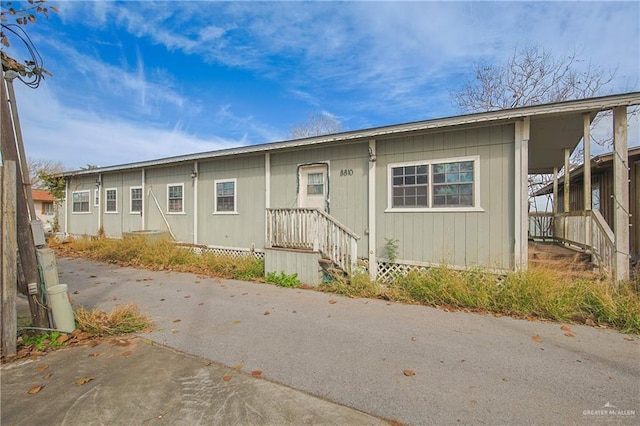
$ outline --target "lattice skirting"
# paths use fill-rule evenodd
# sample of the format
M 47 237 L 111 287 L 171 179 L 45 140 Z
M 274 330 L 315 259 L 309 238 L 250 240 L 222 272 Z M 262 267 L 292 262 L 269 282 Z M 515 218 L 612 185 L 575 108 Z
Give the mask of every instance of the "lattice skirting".
M 383 261 L 378 261 L 377 268 L 377 277 L 378 281 L 384 282 L 388 283 L 399 277 L 415 271 L 420 272 L 426 271 L 429 267 L 427 266 L 398 263 L 387 262 Z
M 191 249 L 195 253 L 200 254 L 205 253 L 229 257 L 234 259 L 252 256 L 257 259 L 264 260 L 264 252 L 247 249 L 231 248 L 214 247 L 206 246 L 193 246 L 187 248 Z

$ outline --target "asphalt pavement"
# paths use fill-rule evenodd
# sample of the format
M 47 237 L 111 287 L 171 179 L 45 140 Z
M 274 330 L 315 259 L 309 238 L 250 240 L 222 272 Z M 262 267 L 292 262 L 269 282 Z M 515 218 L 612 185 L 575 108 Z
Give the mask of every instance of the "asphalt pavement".
M 605 422 L 640 423 L 640 346 L 637 336 L 628 336 L 613 330 L 460 312 L 383 301 L 342 297 L 309 290 L 280 288 L 269 284 L 207 278 L 190 274 L 119 267 L 83 259 L 57 259 L 62 283 L 68 284 L 73 305 L 111 310 L 116 305 L 134 302 L 155 321 L 155 330 L 139 338 L 157 343 L 140 347 L 163 345 L 234 371 L 245 380 L 262 382 L 307 396 L 343 409 L 409 424 L 587 424 Z M 183 374 L 190 379 L 191 393 L 214 405 L 209 398 L 224 371 L 214 376 L 191 372 Z M 254 424 L 303 423 L 303 418 L 238 417 L 236 423 Z M 377 418 L 326 418 L 320 416 L 306 423 L 368 424 Z M 189 424 L 228 424 L 205 416 Z M 148 374 L 149 384 L 166 382 L 167 376 Z M 153 401 L 156 394 L 140 389 L 140 400 Z M 258 397 L 246 406 L 275 407 L 272 403 L 258 404 Z M 5 404 L 5 373 L 3 368 L 3 421 Z M 250 377 L 251 371 L 262 371 L 260 378 Z

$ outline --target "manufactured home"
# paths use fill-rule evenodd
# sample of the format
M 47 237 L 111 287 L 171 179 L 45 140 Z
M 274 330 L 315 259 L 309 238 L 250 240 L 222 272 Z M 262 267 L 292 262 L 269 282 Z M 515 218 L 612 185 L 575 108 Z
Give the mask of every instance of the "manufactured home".
M 616 147 L 627 155 L 627 106 L 640 104 L 640 92 L 466 115 L 173 157 L 66 173 L 66 196 L 61 213 L 61 232 L 72 235 L 97 235 L 100 230 L 114 239 L 130 233 L 166 232 L 179 242 L 191 244 L 201 249 L 233 255 L 252 255 L 264 259 L 266 271 L 297 273 L 303 282 L 318 283 L 323 261 L 348 273 L 359 267 L 377 279 L 396 272 L 443 264 L 458 268 L 477 267 L 498 271 L 526 268 L 528 227 L 527 176 L 532 173 L 550 173 L 562 167 L 568 153 L 583 139 L 589 136 L 589 125 L 597 113 L 613 109 Z

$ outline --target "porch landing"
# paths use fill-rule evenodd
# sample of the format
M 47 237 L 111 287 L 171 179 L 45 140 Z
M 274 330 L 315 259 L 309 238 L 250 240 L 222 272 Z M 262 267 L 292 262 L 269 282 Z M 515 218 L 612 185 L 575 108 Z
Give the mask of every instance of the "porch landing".
M 594 271 L 595 266 L 591 261 L 591 255 L 574 249 L 568 248 L 558 244 L 546 242 L 529 241 L 528 250 L 529 255 L 528 258 L 530 266 L 564 270 L 570 273 L 588 273 Z

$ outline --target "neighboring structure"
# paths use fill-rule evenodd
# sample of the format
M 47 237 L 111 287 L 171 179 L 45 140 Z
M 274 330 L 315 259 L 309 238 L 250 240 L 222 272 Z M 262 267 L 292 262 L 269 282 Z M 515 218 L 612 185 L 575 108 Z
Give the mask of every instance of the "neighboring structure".
M 32 196 L 36 213 L 37 218 L 41 220 L 44 223 L 48 223 L 53 224 L 55 220 L 56 211 L 55 206 L 55 201 L 53 195 L 49 191 L 37 189 L 32 189 Z
M 614 178 L 613 161 L 615 153 L 614 152 L 599 155 L 591 159 L 591 209 L 599 211 L 608 225 L 613 229 L 614 223 L 614 213 L 617 203 L 613 193 L 614 185 Z M 628 150 L 629 188 L 629 206 L 630 220 L 629 247 L 632 260 L 636 261 L 640 260 L 640 147 L 633 147 Z M 584 191 L 584 163 L 570 171 L 570 181 L 569 212 L 584 211 L 585 202 Z M 563 191 L 558 191 L 556 203 L 554 199 L 555 208 L 562 212 L 565 197 Z M 538 191 L 537 195 L 553 194 L 553 185 L 551 184 Z M 564 175 L 558 179 L 558 186 L 564 186 Z
M 589 124 L 598 112 L 613 109 L 617 127 L 616 144 L 626 153 L 626 106 L 640 104 L 640 92 L 620 95 L 459 116 L 281 142 L 230 149 L 65 173 L 67 187 L 60 230 L 69 234 L 97 235 L 101 228 L 108 237 L 121 237 L 124 233 L 157 230 L 170 233 L 178 241 L 195 244 L 217 252 L 250 253 L 265 258 L 266 271 L 297 272 L 303 281 L 318 282 L 318 258 L 322 257 L 348 272 L 357 262 L 376 278 L 393 272 L 444 263 L 459 268 L 476 266 L 498 271 L 527 267 L 528 219 L 527 178 L 529 173 L 551 173 L 561 167 L 570 150 L 589 134 Z M 388 238 L 397 240 L 396 261 L 390 263 L 386 250 Z

